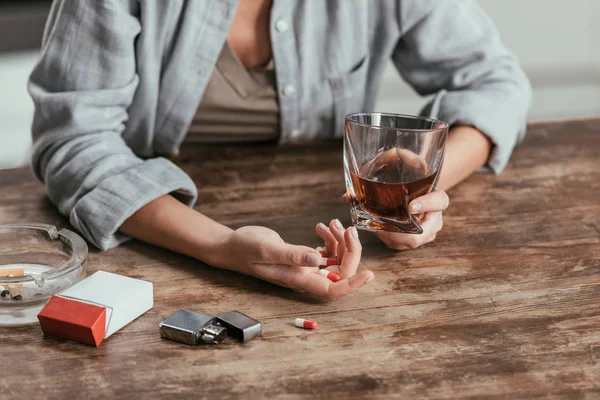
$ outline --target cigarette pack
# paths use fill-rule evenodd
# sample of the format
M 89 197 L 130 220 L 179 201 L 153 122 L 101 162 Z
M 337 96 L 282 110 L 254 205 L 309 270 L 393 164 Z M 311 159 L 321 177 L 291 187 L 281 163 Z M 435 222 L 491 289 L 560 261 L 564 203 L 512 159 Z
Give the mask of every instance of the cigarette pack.
M 62 292 L 58 295 L 53 295 L 37 316 L 44 334 L 63 338 L 98 347 L 102 341 L 153 307 L 153 286 L 151 282 L 144 281 L 102 271 L 98 271 L 94 274 Z

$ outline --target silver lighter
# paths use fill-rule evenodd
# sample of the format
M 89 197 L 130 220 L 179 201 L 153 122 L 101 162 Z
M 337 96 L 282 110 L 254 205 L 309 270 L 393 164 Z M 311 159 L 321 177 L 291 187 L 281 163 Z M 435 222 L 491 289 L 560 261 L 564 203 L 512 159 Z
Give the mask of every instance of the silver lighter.
M 190 345 L 196 345 L 200 343 L 208 343 L 212 344 L 217 343 L 224 339 L 227 333 L 227 328 L 216 324 L 214 318 L 204 314 L 181 309 L 159 324 L 161 338 L 163 338 Z
M 216 323 L 226 328 L 227 328 L 227 335 L 245 343 L 261 335 L 262 331 L 262 326 L 260 322 L 238 311 L 232 311 L 215 317 Z

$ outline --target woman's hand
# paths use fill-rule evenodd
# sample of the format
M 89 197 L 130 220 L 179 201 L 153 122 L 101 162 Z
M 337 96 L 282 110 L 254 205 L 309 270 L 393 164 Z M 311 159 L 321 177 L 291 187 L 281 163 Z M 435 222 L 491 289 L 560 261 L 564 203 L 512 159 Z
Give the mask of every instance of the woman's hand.
M 443 221 L 442 212 L 448 208 L 449 204 L 449 198 L 445 191 L 435 191 L 420 197 L 412 201 L 409 205 L 409 211 L 413 214 L 422 214 L 421 221 L 421 225 L 423 232 L 421 235 L 379 231 L 375 234 L 390 248 L 396 250 L 402 250 L 415 249 L 423 245 L 434 241 L 438 232 L 443 228 Z M 344 201 L 349 202 L 348 195 L 343 196 Z
M 331 244 L 335 243 L 337 249 L 329 254 L 333 257 L 338 256 L 336 260 L 339 266 L 332 266 L 327 268 L 340 273 L 342 279 L 335 283 L 318 273 L 324 259 L 318 251 L 309 247 L 286 244 L 274 230 L 258 226 L 245 226 L 234 231 L 189 208 L 171 196 L 166 195 L 151 202 L 132 215 L 120 228 L 121 232 L 149 243 L 164 247 L 200 260 L 212 266 L 235 271 L 269 281 L 276 284 L 329 299 L 335 299 L 355 291 L 374 278 L 374 274 L 370 271 L 356 272 L 360 260 L 362 249 L 356 230 L 339 228 L 331 223 L 332 229 L 317 226 L 317 232 Z
M 409 205 L 409 211 L 413 214 L 422 214 L 421 221 L 421 226 L 424 232 L 420 235 L 380 231 L 375 234 L 390 248 L 396 250 L 402 250 L 415 249 L 423 245 L 434 241 L 438 232 L 443 228 L 443 218 L 442 213 L 449 205 L 449 198 L 445 191 L 435 191 L 420 197 L 412 201 Z
M 362 248 L 355 228 L 346 229 L 332 221 L 329 228 L 322 224 L 317 225 L 316 231 L 326 242 L 329 257 L 338 257 L 341 265 L 327 268 L 341 274 L 342 280 L 333 282 L 318 273 L 320 267 L 326 261 L 318 251 L 309 247 L 288 244 L 273 230 L 258 226 L 246 226 L 233 231 L 222 246 L 222 255 L 220 262 L 215 266 L 243 273 L 301 292 L 307 292 L 328 299 L 337 299 L 360 288 L 374 278 L 372 271 L 363 271 L 356 273 L 361 256 Z

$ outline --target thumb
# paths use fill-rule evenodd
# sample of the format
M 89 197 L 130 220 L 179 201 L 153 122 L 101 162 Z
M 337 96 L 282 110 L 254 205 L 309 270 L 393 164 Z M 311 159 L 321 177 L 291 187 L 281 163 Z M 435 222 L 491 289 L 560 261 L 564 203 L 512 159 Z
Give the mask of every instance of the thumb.
M 317 267 L 321 265 L 325 265 L 324 262 L 326 262 L 318 251 L 309 247 L 305 246 L 292 245 L 287 243 L 278 243 L 270 246 L 269 249 L 269 254 L 266 254 L 266 260 L 270 263 L 303 266 Z
M 411 213 L 421 213 L 428 212 L 443 211 L 447 209 L 449 205 L 449 198 L 445 191 L 435 191 L 419 197 L 411 202 L 409 208 Z

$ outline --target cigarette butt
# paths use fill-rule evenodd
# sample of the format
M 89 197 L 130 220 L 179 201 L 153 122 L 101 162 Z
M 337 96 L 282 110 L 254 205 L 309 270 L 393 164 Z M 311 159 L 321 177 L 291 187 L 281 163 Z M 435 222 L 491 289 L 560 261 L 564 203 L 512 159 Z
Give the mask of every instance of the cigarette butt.
M 20 284 L 13 285 L 7 286 L 7 289 L 5 289 L 0 292 L 0 296 L 3 298 L 9 297 L 13 300 L 22 300 L 22 296 L 21 292 L 19 288 Z M 12 277 L 23 276 L 24 272 L 23 269 L 10 269 L 8 270 L 4 270 L 0 271 L 1 272 L 7 274 L 2 277 L 7 277 L 11 278 Z
M 16 300 L 22 300 L 22 297 L 20 289 L 17 287 L 11 286 L 13 287 L 9 287 L 9 291 L 11 299 Z
M 4 269 L 0 270 L 0 277 L 20 277 L 24 276 L 24 269 L 20 268 L 12 268 L 8 269 Z
M 17 284 L 13 284 L 7 287 L 10 289 L 12 287 L 22 286 L 22 284 L 18 283 Z M 10 274 L 6 277 L 10 278 L 15 277 L 17 277 L 17 276 Z

